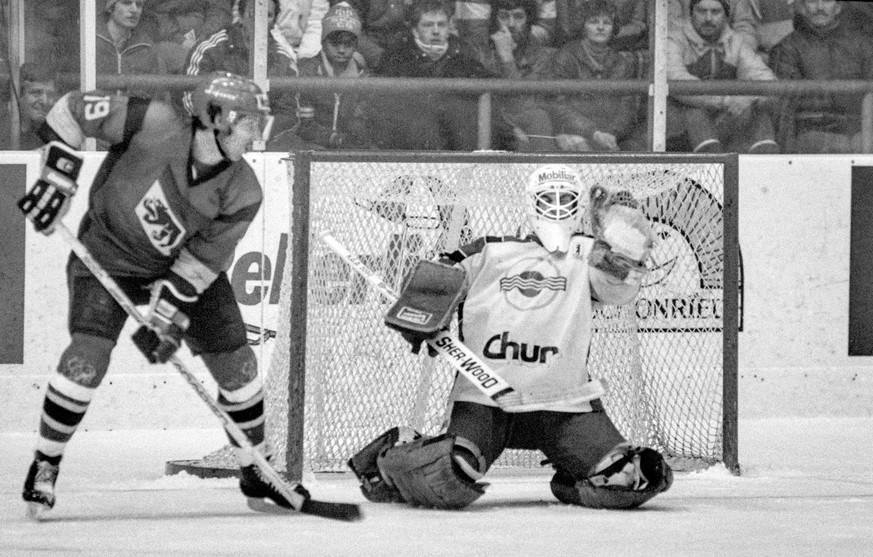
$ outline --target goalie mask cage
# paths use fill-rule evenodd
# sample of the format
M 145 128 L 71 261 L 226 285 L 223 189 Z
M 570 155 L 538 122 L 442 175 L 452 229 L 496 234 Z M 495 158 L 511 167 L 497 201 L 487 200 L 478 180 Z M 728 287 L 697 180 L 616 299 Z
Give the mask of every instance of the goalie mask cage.
M 653 225 L 657 240 L 642 289 L 634 303 L 597 309 L 588 370 L 608 387 L 603 404 L 620 431 L 633 443 L 650 446 L 662 452 L 678 471 L 723 463 L 737 474 L 737 357 L 739 254 L 737 235 L 737 155 L 627 154 L 602 155 L 402 152 L 305 152 L 295 153 L 288 165 L 291 196 L 291 232 L 280 298 L 280 324 L 266 379 L 267 437 L 278 457 L 273 462 L 295 480 L 305 472 L 348 471 L 346 460 L 377 436 L 394 425 L 409 425 L 426 434 L 438 434 L 445 418 L 446 401 L 456 372 L 441 359 L 411 354 L 408 344 L 382 321 L 389 305 L 318 238 L 329 231 L 397 291 L 419 258 L 431 258 L 479 236 L 526 234 L 524 185 L 528 175 L 540 165 L 560 162 L 578 169 L 585 184 L 632 192 Z M 535 451 L 507 450 L 494 466 L 539 467 L 544 455 Z

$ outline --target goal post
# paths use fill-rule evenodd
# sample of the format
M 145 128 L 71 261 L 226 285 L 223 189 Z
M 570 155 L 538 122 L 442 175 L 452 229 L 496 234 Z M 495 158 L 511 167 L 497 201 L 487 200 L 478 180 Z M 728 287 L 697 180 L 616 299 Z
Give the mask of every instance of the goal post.
M 291 214 L 289 247 L 280 298 L 280 325 L 266 379 L 267 439 L 282 458 L 289 477 L 299 479 L 305 471 L 344 471 L 349 457 L 383 431 L 395 425 L 409 425 L 427 434 L 437 433 L 445 420 L 445 404 L 455 373 L 442 361 L 411 353 L 402 339 L 382 323 L 387 304 L 317 238 L 328 231 L 397 290 L 417 259 L 429 258 L 483 235 L 510 235 L 527 232 L 523 206 L 524 179 L 539 165 L 558 162 L 577 168 L 586 183 L 631 191 L 654 226 L 658 240 L 640 296 L 628 306 L 602 308 L 596 311 L 589 367 L 592 374 L 608 385 L 604 405 L 623 434 L 634 443 L 649 445 L 663 452 L 680 470 L 721 463 L 737 474 L 737 331 L 740 326 L 737 155 L 635 154 L 550 154 L 306 151 L 294 153 L 289 168 Z M 495 465 L 537 467 L 543 456 L 531 451 L 507 451 Z

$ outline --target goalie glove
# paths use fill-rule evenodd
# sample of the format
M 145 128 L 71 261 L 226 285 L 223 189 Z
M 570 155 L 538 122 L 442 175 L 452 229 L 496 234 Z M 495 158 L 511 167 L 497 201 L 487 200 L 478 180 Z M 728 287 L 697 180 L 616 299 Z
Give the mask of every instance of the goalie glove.
M 646 272 L 646 263 L 654 243 L 654 234 L 649 222 L 630 193 L 623 191 L 611 194 L 602 187 L 598 186 L 591 189 L 590 200 L 591 220 L 595 243 L 589 255 L 589 263 L 594 267 L 625 283 L 639 282 Z
M 191 323 L 187 313 L 199 297 L 195 287 L 183 278 L 171 272 L 166 277 L 152 283 L 151 299 L 145 319 L 147 324 L 140 327 L 132 336 L 134 343 L 143 353 L 150 363 L 166 363 L 181 346 L 181 339 Z
M 71 199 L 78 189 L 77 178 L 83 162 L 81 157 L 61 142 L 51 142 L 47 146 L 41 175 L 30 190 L 18 203 L 19 208 L 33 224 L 37 231 L 47 235 L 52 233 L 56 225 L 68 211 Z

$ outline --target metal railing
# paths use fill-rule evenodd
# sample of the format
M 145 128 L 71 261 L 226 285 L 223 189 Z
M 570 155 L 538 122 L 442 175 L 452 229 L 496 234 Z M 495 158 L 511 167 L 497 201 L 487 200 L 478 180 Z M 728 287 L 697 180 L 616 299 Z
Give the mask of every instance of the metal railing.
M 364 78 L 286 77 L 268 79 L 268 86 L 271 91 L 287 91 L 305 93 L 325 92 L 375 94 L 406 94 L 420 92 L 439 92 L 477 95 L 479 99 L 478 124 L 478 146 L 486 150 L 490 144 L 490 126 L 493 95 L 536 94 L 630 94 L 648 98 L 653 92 L 649 82 L 644 80 L 589 81 L 577 80 L 517 80 L 457 78 L 451 79 L 370 77 Z M 668 81 L 668 93 L 677 95 L 798 96 L 804 94 L 863 94 L 861 116 L 862 152 L 873 153 L 873 80 L 845 80 L 823 81 L 801 80 L 779 80 L 775 81 Z M 198 77 L 175 75 L 97 75 L 97 87 L 109 90 L 130 88 L 135 90 L 156 91 L 180 91 L 192 88 L 198 83 Z M 78 83 L 78 75 L 68 74 L 61 78 L 69 83 Z M 650 126 L 649 135 L 656 133 Z

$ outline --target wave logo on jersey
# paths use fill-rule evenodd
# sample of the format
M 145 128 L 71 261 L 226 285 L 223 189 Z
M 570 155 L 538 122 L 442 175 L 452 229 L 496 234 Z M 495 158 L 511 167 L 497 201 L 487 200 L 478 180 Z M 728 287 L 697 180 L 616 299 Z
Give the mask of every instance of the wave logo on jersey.
M 561 276 L 559 271 L 553 263 L 545 259 L 539 258 L 527 258 L 521 260 L 512 267 L 506 277 L 501 278 L 499 282 L 501 291 L 504 295 L 508 304 L 521 311 L 528 311 L 537 309 L 547 306 L 557 297 L 558 293 L 566 290 L 567 284 L 566 277 Z
M 186 230 L 170 209 L 170 205 L 162 189 L 159 181 L 155 181 L 140 201 L 135 210 L 145 233 L 149 240 L 155 248 L 164 255 L 170 256 L 174 248 L 178 246 L 184 238 Z

